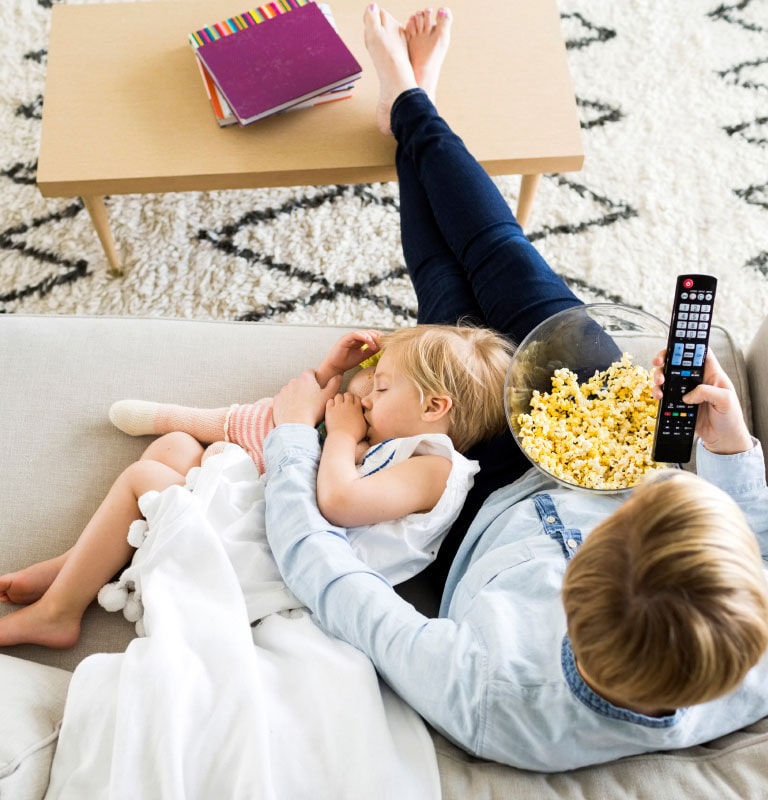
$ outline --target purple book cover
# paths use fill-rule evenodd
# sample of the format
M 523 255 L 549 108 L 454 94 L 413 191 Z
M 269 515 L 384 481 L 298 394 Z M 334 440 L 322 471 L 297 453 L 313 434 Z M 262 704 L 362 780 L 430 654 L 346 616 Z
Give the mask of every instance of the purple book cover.
M 249 123 L 289 107 L 330 89 L 347 84 L 361 75 L 361 67 L 315 2 L 310 3 L 200 47 L 196 53 L 206 67 L 242 125 Z

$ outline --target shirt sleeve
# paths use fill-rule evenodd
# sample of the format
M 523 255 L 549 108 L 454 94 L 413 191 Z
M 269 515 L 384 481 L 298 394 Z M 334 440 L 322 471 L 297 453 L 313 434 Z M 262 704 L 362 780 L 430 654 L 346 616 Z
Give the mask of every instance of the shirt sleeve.
M 365 653 L 388 684 L 443 735 L 474 753 L 478 747 L 487 678 L 487 653 L 479 633 L 468 624 L 459 624 L 449 619 L 428 619 L 397 595 L 385 579 L 355 556 L 343 530 L 326 522 L 316 505 L 316 474 L 320 451 L 316 432 L 307 426 L 283 424 L 270 433 L 266 442 L 266 533 L 283 578 L 296 597 L 309 608 L 322 628 Z
M 737 502 L 758 539 L 764 560 L 768 561 L 768 488 L 766 484 L 766 476 L 764 455 L 761 444 L 757 439 L 753 439 L 754 447 L 748 451 L 732 455 L 720 455 L 709 452 L 699 440 L 696 455 L 697 473 L 727 493 Z

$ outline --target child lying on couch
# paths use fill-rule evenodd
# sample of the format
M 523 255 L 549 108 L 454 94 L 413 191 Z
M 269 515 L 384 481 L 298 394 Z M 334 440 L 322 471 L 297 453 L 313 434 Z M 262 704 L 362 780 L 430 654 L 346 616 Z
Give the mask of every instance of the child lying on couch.
M 341 386 L 341 373 L 375 352 L 381 352 L 369 392 L 361 399 L 350 393 L 337 394 L 328 401 L 325 416 L 327 435 L 317 476 L 317 500 L 331 523 L 348 527 L 350 540 L 391 582 L 400 582 L 416 573 L 433 559 L 440 541 L 458 515 L 478 467 L 458 452 L 504 429 L 503 387 L 511 350 L 505 338 L 483 328 L 428 325 L 402 329 L 380 338 L 364 331 L 342 338 L 322 365 L 320 375 L 332 393 Z M 176 431 L 160 437 L 148 447 L 143 456 L 120 475 L 74 546 L 62 555 L 0 577 L 0 601 L 29 605 L 0 619 L 0 646 L 29 642 L 66 649 L 78 640 L 82 615 L 104 584 L 130 559 L 133 550 L 126 537 L 130 524 L 141 517 L 138 501 L 145 493 L 184 484 L 187 473 L 201 462 L 204 448 L 190 433 Z M 357 449 L 363 439 L 368 448 L 358 467 Z

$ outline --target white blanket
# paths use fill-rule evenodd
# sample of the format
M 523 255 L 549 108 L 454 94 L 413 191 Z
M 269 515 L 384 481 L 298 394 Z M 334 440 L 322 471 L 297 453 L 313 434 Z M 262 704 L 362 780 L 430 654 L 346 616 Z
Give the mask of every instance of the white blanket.
M 251 527 L 263 518 L 261 482 L 238 447 L 206 461 L 193 493 L 179 486 L 141 498 L 150 531 L 132 563 L 132 579 L 141 593 L 145 636 L 132 641 L 124 654 L 97 654 L 79 664 L 71 682 L 47 798 L 170 800 L 260 798 L 280 800 L 386 798 L 424 800 L 441 797 L 434 746 L 422 720 L 379 680 L 369 660 L 354 648 L 321 632 L 304 608 L 270 614 L 252 630 L 248 622 L 260 591 L 252 560 L 261 535 Z M 278 598 L 294 605 L 262 548 L 263 593 L 270 605 Z

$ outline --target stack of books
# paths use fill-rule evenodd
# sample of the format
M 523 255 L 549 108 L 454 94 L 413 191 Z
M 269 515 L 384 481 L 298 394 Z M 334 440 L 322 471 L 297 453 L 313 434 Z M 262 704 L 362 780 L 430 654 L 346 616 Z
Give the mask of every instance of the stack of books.
M 273 114 L 347 98 L 352 94 L 353 83 L 362 73 L 361 66 L 337 33 L 329 6 L 308 0 L 277 0 L 190 33 L 189 37 L 216 120 L 220 126 L 236 124 L 243 126 Z

